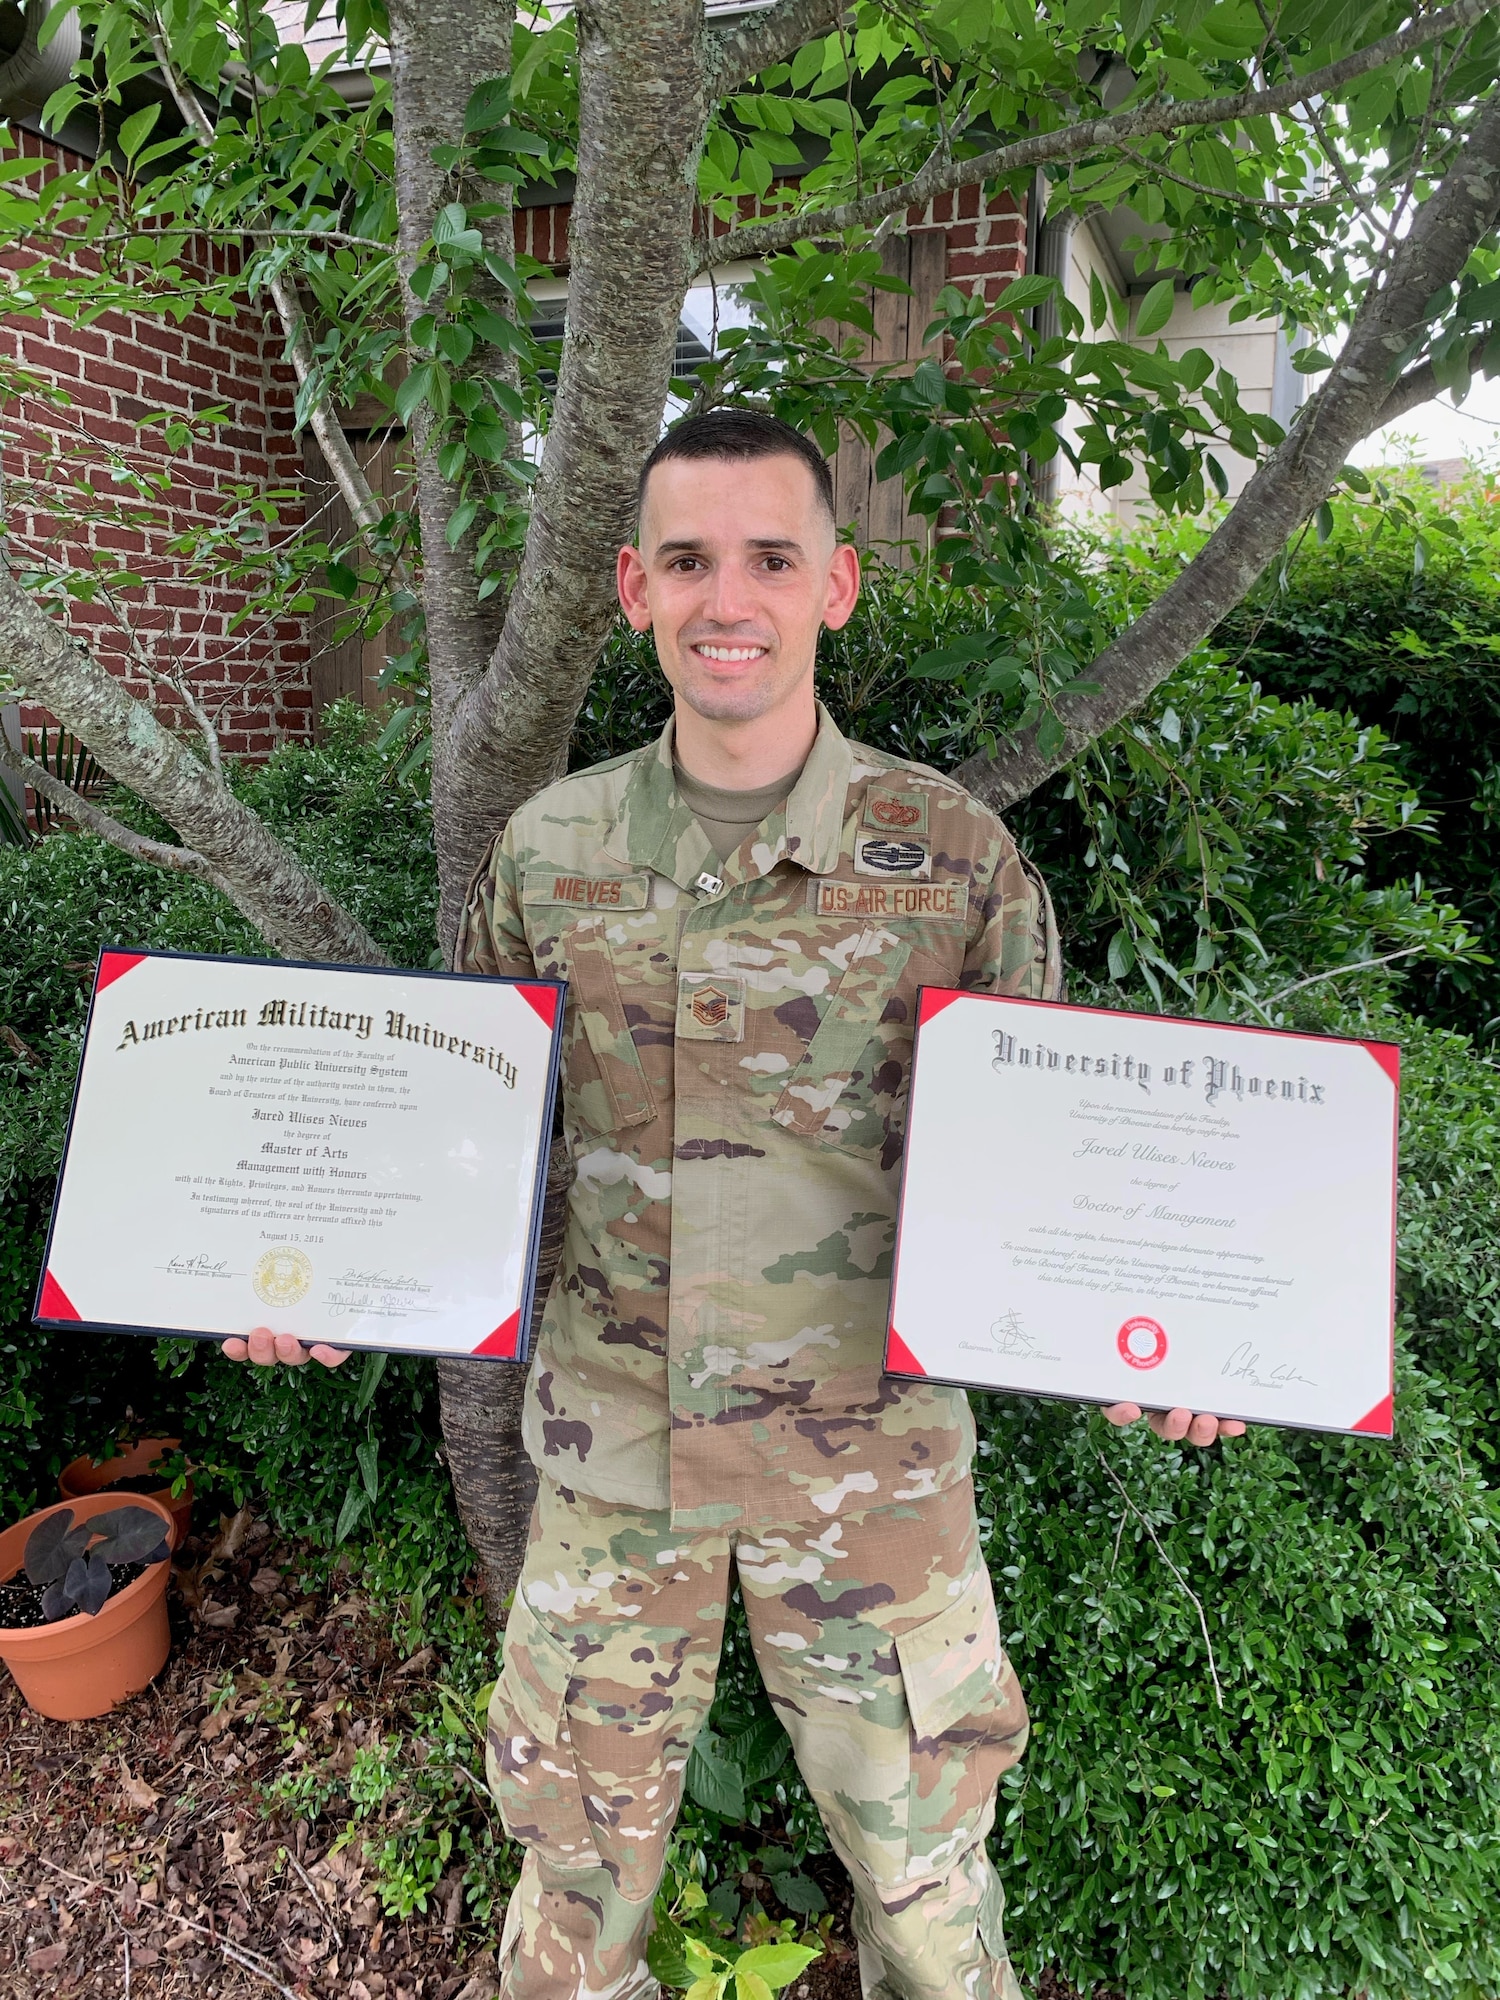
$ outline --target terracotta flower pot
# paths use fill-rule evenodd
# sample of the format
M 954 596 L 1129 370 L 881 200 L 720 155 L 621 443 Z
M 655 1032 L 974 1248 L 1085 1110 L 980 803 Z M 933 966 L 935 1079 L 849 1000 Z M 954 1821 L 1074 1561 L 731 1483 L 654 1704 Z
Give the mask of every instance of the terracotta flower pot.
M 181 1439 L 143 1437 L 128 1451 L 97 1464 L 87 1455 L 68 1463 L 59 1476 L 59 1490 L 63 1500 L 70 1501 L 96 1493 L 118 1479 L 149 1473 L 155 1460 L 180 1448 Z M 173 1548 L 180 1548 L 190 1531 L 194 1488 L 189 1478 L 181 1495 L 173 1496 L 169 1481 L 148 1495 L 167 1507 L 174 1519 Z M 141 1496 L 131 1493 L 114 1495 L 114 1504 L 125 1504 Z
M 0 1628 L 0 1654 L 30 1706 L 53 1719 L 74 1720 L 100 1716 L 149 1684 L 166 1661 L 170 1644 L 166 1600 L 170 1561 L 160 1561 L 107 1600 L 96 1616 L 80 1613 L 41 1627 Z M 124 1504 L 142 1506 L 162 1517 L 164 1534 L 170 1537 L 174 1527 L 169 1507 L 148 1496 L 100 1494 L 69 1502 L 79 1524 Z M 39 1511 L 0 1533 L 0 1582 L 9 1581 L 22 1567 L 26 1541 L 40 1521 L 61 1509 L 54 1507 Z

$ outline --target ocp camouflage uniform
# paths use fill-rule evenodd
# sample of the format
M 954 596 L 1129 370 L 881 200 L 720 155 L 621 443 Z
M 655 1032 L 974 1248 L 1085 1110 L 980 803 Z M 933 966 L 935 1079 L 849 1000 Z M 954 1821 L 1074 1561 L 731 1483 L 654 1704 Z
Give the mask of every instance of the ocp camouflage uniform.
M 654 1992 L 643 1949 L 689 1748 L 710 1703 L 733 1558 L 761 1671 L 854 1888 L 865 1994 L 885 2000 L 1016 1994 L 1001 1932 L 1001 1888 L 984 1852 L 998 1778 L 1024 1747 L 1026 1710 L 1003 1650 L 973 1517 L 971 1415 L 961 1390 L 883 1377 L 882 1358 L 916 997 L 922 983 L 1052 999 L 1061 982 L 1046 890 L 995 817 L 945 777 L 844 740 L 821 707 L 816 744 L 787 802 L 723 864 L 675 788 L 669 727 L 658 743 L 555 784 L 518 811 L 475 879 L 459 945 L 465 971 L 567 978 L 563 1128 L 575 1166 L 566 1235 L 528 1386 L 524 1438 L 544 1477 L 490 1715 L 488 1772 L 507 1827 L 529 1850 L 501 1945 L 512 2000 L 632 2000 Z

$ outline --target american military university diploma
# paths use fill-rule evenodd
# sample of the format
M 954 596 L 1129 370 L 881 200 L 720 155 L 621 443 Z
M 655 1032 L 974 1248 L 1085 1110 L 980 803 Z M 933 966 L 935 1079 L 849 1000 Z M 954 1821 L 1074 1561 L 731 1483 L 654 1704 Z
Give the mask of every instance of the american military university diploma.
M 927 989 L 921 994 L 886 1366 L 889 1372 L 987 1388 L 1163 1409 L 1181 1406 L 1262 1423 L 1389 1436 L 1392 1432 L 1394 1267 L 1398 1050 L 1392 1045 Z
M 120 950 L 101 953 L 35 1317 L 40 1323 L 219 1338 L 261 1326 L 334 1345 L 382 1351 L 524 1359 L 556 1081 L 563 989 L 558 984 Z

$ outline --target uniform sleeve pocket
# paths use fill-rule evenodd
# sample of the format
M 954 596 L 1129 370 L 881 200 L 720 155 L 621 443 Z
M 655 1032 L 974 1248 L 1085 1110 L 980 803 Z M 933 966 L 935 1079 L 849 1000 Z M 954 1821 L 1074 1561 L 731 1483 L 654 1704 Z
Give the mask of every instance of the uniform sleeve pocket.
M 608 918 L 586 916 L 569 930 L 566 942 L 571 997 L 584 1036 L 595 1060 L 608 1104 L 607 1130 L 651 1122 L 657 1115 L 656 1103 L 622 1005 L 606 934 Z
M 989 1575 L 977 1569 L 961 1596 L 947 1608 L 895 1640 L 913 1730 L 919 1740 L 930 1741 L 963 1725 L 986 1717 L 985 1733 L 1003 1683 L 1016 1688 L 1001 1642 Z

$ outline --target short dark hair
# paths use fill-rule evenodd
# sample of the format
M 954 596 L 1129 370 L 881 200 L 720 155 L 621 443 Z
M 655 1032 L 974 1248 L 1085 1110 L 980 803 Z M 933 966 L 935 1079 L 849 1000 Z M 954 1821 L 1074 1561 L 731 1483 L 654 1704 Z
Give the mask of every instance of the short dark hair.
M 770 413 L 746 408 L 722 408 L 682 419 L 666 432 L 646 459 L 639 477 L 637 491 L 638 514 L 643 504 L 648 476 L 660 464 L 669 460 L 704 460 L 740 461 L 780 455 L 794 456 L 807 467 L 831 522 L 835 519 L 834 487 L 830 466 L 813 439 Z

